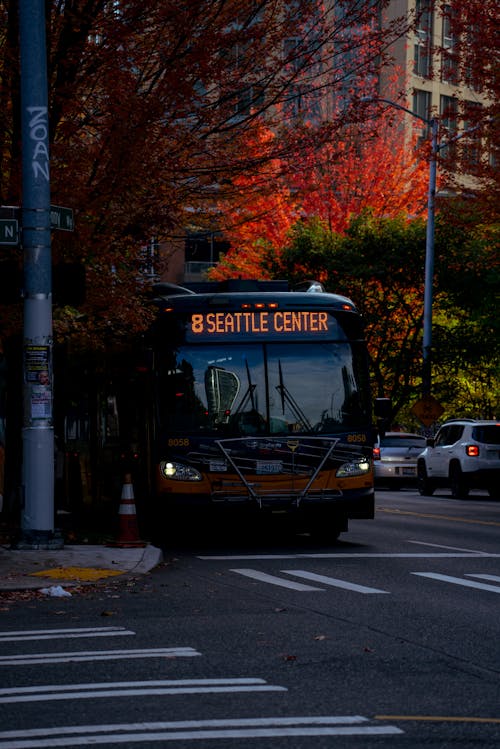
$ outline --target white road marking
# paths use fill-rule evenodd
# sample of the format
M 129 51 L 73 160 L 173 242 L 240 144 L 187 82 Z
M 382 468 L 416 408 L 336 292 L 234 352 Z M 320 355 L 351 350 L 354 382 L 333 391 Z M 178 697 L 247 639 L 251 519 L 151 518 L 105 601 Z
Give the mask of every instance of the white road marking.
M 79 651 L 63 653 L 43 653 L 0 656 L 0 666 L 6 665 L 10 666 L 74 662 L 142 658 L 163 657 L 172 658 L 198 656 L 202 654 L 189 647 L 167 648 L 97 651 Z
M 367 725 L 368 719 L 362 716 L 307 716 L 267 718 L 255 718 L 159 722 L 146 722 L 126 724 L 113 724 L 72 726 L 0 732 L 0 749 L 55 749 L 55 747 L 133 742 L 252 738 L 273 738 L 299 736 L 370 735 L 399 735 L 404 732 L 395 726 L 389 725 Z
M 435 573 L 413 572 L 410 574 L 452 583 L 457 585 L 484 590 L 497 593 L 500 593 L 500 586 L 496 586 L 475 582 L 461 578 Z
M 233 679 L 197 679 L 159 680 L 132 682 L 114 682 L 71 684 L 53 685 L 0 689 L 0 704 L 12 703 L 103 698 L 104 697 L 119 697 L 185 694 L 272 691 L 288 691 L 285 687 L 269 685 L 263 679 L 245 678 Z
M 88 637 L 112 636 L 135 635 L 135 632 L 126 629 L 123 627 L 112 626 L 108 627 L 80 628 L 45 630 L 25 630 L 0 632 L 0 642 L 36 640 Z
M 437 544 L 414 540 L 409 540 L 408 543 L 432 547 L 464 552 L 470 554 L 476 554 L 482 556 L 486 555 L 486 553 L 479 550 L 460 548 L 462 547 L 455 547 Z
M 292 582 L 279 577 L 255 570 L 244 568 L 239 569 L 232 569 L 231 571 L 256 580 L 267 583 L 303 592 L 312 591 L 322 591 L 325 589 L 309 586 L 304 584 Z
M 200 555 L 196 557 L 201 560 L 212 561 L 262 560 L 299 559 L 370 559 L 374 558 L 389 559 L 426 559 L 471 558 L 500 558 L 500 554 L 482 552 L 472 553 L 454 553 L 450 552 L 448 553 L 315 553 L 293 554 L 260 554 L 238 555 Z
M 301 570 L 281 570 L 282 573 L 293 575 L 316 582 L 365 594 L 384 594 L 389 593 L 389 591 L 368 587 L 338 579 L 314 573 Z
M 500 584 L 500 576 L 488 574 L 487 574 L 466 573 L 465 577 L 473 577 L 494 582 L 499 582 Z

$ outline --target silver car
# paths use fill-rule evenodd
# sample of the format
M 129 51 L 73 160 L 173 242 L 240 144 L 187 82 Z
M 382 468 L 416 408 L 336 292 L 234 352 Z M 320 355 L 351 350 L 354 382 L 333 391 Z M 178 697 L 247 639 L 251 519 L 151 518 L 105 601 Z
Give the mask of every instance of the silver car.
M 415 485 L 417 478 L 417 459 L 426 447 L 426 437 L 417 434 L 404 432 L 386 432 L 384 436 L 379 437 L 373 448 L 374 472 L 376 484 L 394 488 Z

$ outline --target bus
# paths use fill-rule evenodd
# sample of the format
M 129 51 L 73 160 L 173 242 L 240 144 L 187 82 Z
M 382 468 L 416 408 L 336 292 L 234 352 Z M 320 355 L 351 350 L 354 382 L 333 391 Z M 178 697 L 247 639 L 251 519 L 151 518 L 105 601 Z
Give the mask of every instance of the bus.
M 190 513 L 200 510 L 242 511 L 252 516 L 286 515 L 302 530 L 335 538 L 348 529 L 349 518 L 374 518 L 373 435 L 368 360 L 361 317 L 351 299 L 326 292 L 315 281 L 294 292 L 282 281 L 232 281 L 183 286 L 156 284 L 157 316 L 145 339 L 149 360 L 150 381 L 144 391 L 150 393 L 151 428 L 149 437 L 152 468 L 152 510 L 156 529 L 178 510 Z

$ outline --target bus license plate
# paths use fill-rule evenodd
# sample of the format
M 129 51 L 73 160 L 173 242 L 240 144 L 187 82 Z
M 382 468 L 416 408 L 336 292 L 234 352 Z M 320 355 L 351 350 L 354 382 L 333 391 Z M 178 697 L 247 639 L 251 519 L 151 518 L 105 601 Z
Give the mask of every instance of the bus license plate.
M 227 470 L 227 465 L 225 461 L 210 461 L 209 466 L 209 470 L 212 472 L 226 472 Z
M 283 467 L 281 461 L 266 462 L 262 461 L 257 461 L 256 466 L 256 474 L 276 474 L 281 472 Z

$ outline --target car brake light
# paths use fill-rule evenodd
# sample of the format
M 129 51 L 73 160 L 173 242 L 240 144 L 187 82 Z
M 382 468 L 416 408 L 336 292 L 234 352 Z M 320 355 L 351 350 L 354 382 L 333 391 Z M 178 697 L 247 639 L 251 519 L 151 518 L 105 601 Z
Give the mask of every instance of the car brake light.
M 479 455 L 479 447 L 476 445 L 467 445 L 466 448 L 466 452 L 467 456 L 472 457 L 478 457 Z
M 378 447 L 374 447 L 373 450 L 373 459 L 375 460 L 379 460 L 380 458 L 380 448 Z

